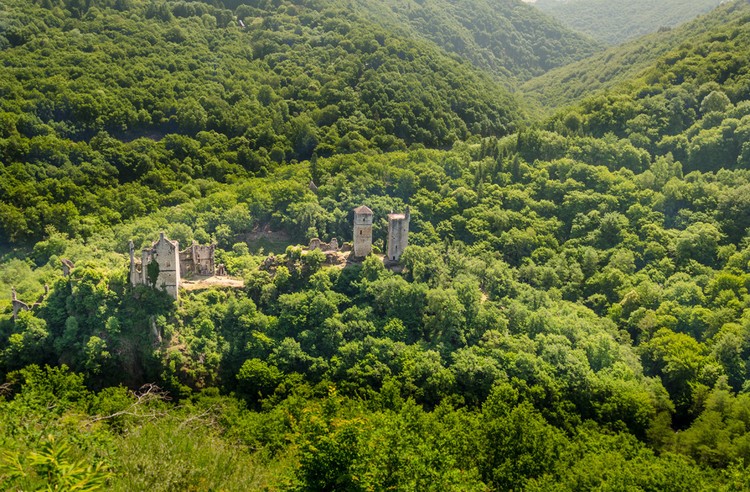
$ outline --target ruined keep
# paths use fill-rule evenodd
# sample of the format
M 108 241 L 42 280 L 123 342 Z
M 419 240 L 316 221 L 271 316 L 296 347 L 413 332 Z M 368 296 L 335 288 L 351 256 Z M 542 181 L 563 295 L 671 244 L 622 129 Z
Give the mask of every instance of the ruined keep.
M 388 220 L 387 252 L 386 261 L 398 261 L 401 255 L 408 244 L 408 237 L 410 217 L 409 207 L 407 206 L 404 214 L 398 214 L 392 213 L 387 216 Z
M 364 257 L 368 255 L 372 252 L 372 236 L 373 214 L 372 210 L 366 206 L 363 205 L 354 209 L 353 251 L 355 257 Z
M 130 280 L 133 287 L 140 284 L 151 285 L 164 291 L 174 299 L 178 299 L 178 294 L 180 274 L 180 263 L 178 242 L 167 239 L 162 231 L 159 239 L 149 248 L 143 248 L 140 265 L 136 262 L 133 241 L 129 242 L 130 254 Z M 150 266 L 153 261 L 154 266 Z
M 135 248 L 133 242 L 129 242 L 130 256 L 130 281 L 133 286 L 142 285 L 150 285 L 149 272 L 150 267 L 152 275 L 157 275 L 153 286 L 168 293 L 174 299 L 178 299 L 179 279 L 192 275 L 211 276 L 216 274 L 215 255 L 215 245 L 200 245 L 195 242 L 183 251 L 179 251 L 179 243 L 168 239 L 162 231 L 159 239 L 148 248 L 143 248 L 140 263 L 135 257 Z M 158 268 L 149 266 L 153 261 Z

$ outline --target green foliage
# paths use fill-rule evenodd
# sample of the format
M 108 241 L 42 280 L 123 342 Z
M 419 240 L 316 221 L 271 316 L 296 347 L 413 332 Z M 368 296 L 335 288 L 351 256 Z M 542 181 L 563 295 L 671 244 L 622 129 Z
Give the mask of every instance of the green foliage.
M 71 460 L 70 456 L 72 452 L 70 445 L 65 443 L 56 443 L 54 438 L 51 434 L 42 444 L 39 451 L 30 453 L 22 458 L 18 454 L 5 453 L 0 462 L 0 476 L 5 476 L 4 485 L 10 487 L 27 487 L 33 484 L 44 483 L 49 490 L 82 491 L 95 491 L 106 490 L 108 484 L 113 477 L 112 473 L 107 471 L 105 465 L 100 462 L 95 465 L 87 465 L 83 459 Z
M 134 427 L 128 436 L 123 436 L 116 444 L 115 453 L 118 458 L 117 468 L 121 473 L 112 485 L 112 490 L 153 490 L 160 491 L 194 489 L 211 487 L 237 491 L 259 489 L 279 479 L 273 475 L 279 469 L 283 470 L 285 463 L 281 462 L 273 466 L 266 465 L 242 448 L 216 435 L 214 422 L 204 420 L 196 409 L 183 416 L 174 415 L 172 419 L 160 419 L 152 423 L 143 423 Z
M 264 361 L 257 359 L 249 359 L 243 363 L 237 374 L 238 386 L 238 390 L 248 395 L 252 398 L 260 398 L 271 395 L 282 379 L 282 374 L 276 366 L 270 366 Z
M 14 332 L 7 339 L 7 345 L 0 356 L 5 366 L 9 368 L 20 368 L 36 362 L 44 362 L 48 359 L 50 336 L 45 320 L 36 318 L 30 311 L 20 312 L 14 324 Z
M 146 266 L 146 273 L 149 284 L 153 287 L 155 287 L 157 282 L 160 271 L 159 263 L 156 261 L 150 261 Z

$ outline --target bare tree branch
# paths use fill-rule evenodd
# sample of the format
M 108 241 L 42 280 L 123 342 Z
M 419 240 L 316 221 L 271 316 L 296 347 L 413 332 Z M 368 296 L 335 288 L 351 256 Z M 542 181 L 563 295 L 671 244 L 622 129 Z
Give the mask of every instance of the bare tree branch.
M 147 419 L 152 420 L 166 415 L 166 412 L 153 409 L 146 409 L 149 403 L 157 401 L 166 401 L 170 400 L 168 393 L 162 390 L 156 385 L 150 383 L 142 386 L 138 391 L 130 392 L 137 399 L 128 407 L 120 411 L 107 415 L 93 417 L 84 421 L 85 426 L 89 426 L 97 422 L 111 419 L 122 416 L 130 416 L 142 419 Z
M 180 423 L 179 428 L 183 427 L 194 421 L 203 420 L 206 416 L 211 415 L 216 407 L 216 405 L 212 405 L 202 413 L 195 415 L 193 415 L 184 420 Z M 216 425 L 216 420 L 212 415 L 211 418 L 206 420 L 208 425 Z

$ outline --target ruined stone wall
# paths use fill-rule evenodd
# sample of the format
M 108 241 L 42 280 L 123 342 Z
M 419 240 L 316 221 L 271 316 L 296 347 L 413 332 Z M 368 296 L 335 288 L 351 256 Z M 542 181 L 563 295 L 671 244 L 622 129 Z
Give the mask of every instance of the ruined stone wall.
M 135 259 L 135 247 L 133 241 L 129 241 L 130 263 L 130 282 L 133 287 L 144 283 L 142 275 L 142 264 L 137 263 Z
M 70 276 L 71 273 L 75 266 L 70 260 L 63 258 L 61 260 L 63 274 L 65 277 Z
M 339 249 L 338 240 L 334 236 L 329 243 L 322 242 L 319 238 L 315 238 L 311 239 L 307 249 L 311 251 L 319 248 L 322 252 L 338 251 Z
M 44 289 L 44 293 L 38 298 L 36 302 L 30 305 L 22 301 L 17 298 L 17 292 L 13 286 L 11 290 L 12 308 L 12 316 L 14 320 L 17 320 L 19 313 L 25 311 L 31 311 L 35 310 L 40 307 L 46 298 L 49 294 L 49 286 L 45 284 Z
M 215 271 L 214 255 L 215 251 L 215 245 L 199 245 L 194 242 L 190 247 L 180 253 L 180 271 L 182 278 L 191 275 L 210 276 L 214 275 Z
M 180 279 L 191 275 L 212 276 L 216 274 L 215 255 L 215 245 L 199 245 L 195 242 L 183 251 L 179 251 L 179 245 L 177 241 L 168 240 L 162 232 L 159 239 L 149 248 L 143 248 L 140 261 L 136 261 L 134 244 L 130 241 L 130 281 L 133 286 L 144 284 L 149 286 L 148 265 L 155 260 L 159 266 L 159 273 L 155 287 L 165 291 L 177 300 Z
M 20 311 L 28 311 L 31 309 L 29 305 L 19 300 L 18 300 L 15 288 L 12 288 L 12 315 L 14 320 L 16 320 Z

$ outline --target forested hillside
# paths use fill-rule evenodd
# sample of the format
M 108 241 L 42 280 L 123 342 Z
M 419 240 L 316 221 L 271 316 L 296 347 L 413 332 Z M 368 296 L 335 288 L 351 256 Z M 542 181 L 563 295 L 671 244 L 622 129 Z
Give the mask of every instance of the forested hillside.
M 665 54 L 639 78 L 617 88 L 583 100 L 578 106 L 562 110 L 547 124 L 547 128 L 567 133 L 609 139 L 627 138 L 629 142 L 655 156 L 668 156 L 682 163 L 685 171 L 717 172 L 723 169 L 746 169 L 750 161 L 750 104 L 750 74 L 747 69 L 750 58 L 750 4 L 742 2 L 729 7 L 735 18 L 718 28 Z M 745 225 L 740 225 L 731 237 L 737 241 L 745 235 Z M 731 221 L 743 220 L 741 213 L 732 217 Z
M 676 49 L 670 48 L 638 79 L 560 110 L 547 120 L 531 123 L 493 79 L 448 56 L 430 42 L 375 29 L 357 14 L 300 4 L 210 6 L 201 2 L 160 3 L 116 0 L 79 9 L 80 3 L 20 4 L 4 11 L 3 98 L 0 288 L 0 481 L 1 489 L 168 490 L 617 490 L 738 491 L 750 489 L 750 62 L 750 6 L 742 0 L 721 9 L 721 20 Z M 181 244 L 216 242 L 216 260 L 242 285 L 182 289 L 178 302 L 154 286 L 128 282 L 128 241 L 148 246 L 163 231 Z M 372 256 L 331 266 L 325 253 L 300 247 L 314 237 L 352 241 L 352 209 L 364 204 L 374 211 Z M 409 244 L 395 268 L 383 264 L 388 212 L 411 209 Z M 352 69 L 324 71 L 329 36 L 340 44 L 327 63 L 351 63 Z M 23 302 L 40 304 L 13 317 L 9 300 L 12 286 Z M 424 123 L 440 107 L 450 139 Z M 414 88 L 398 100 L 391 84 L 405 80 Z M 362 98 L 366 91 L 383 96 L 380 107 Z M 76 264 L 67 277 L 60 268 L 62 257 Z M 182 32 L 182 42 L 164 38 Z
M 719 0 L 546 0 L 536 0 L 534 5 L 572 29 L 584 33 L 608 45 L 615 45 L 640 36 L 679 25 L 709 11 L 723 3 Z
M 553 68 L 562 66 L 586 57 L 600 50 L 601 46 L 591 39 L 567 28 L 519 0 L 474 0 L 459 2 L 444 0 L 419 1 L 413 0 L 382 0 L 376 1 L 360 0 L 354 4 L 368 14 L 372 20 L 392 29 L 405 29 L 405 32 L 431 41 L 447 51 L 470 61 L 476 66 L 494 74 L 509 82 L 523 81 L 542 74 Z
M 480 73 L 440 52 L 437 48 L 393 35 L 337 7 L 288 3 L 269 11 L 241 4 L 236 13 L 247 27 L 238 28 L 231 11 L 197 3 L 114 3 L 116 8 L 92 7 L 85 11 L 42 8 L 19 0 L 8 12 L 3 30 L 2 121 L 2 233 L 11 240 L 38 238 L 48 224 L 61 231 L 87 235 L 84 229 L 141 215 L 158 204 L 173 204 L 190 198 L 194 191 L 178 192 L 194 178 L 212 178 L 220 182 L 264 172 L 282 162 L 371 149 L 396 150 L 417 143 L 439 148 L 475 134 L 484 136 L 508 133 L 524 118 L 519 107 L 502 88 Z M 77 220 L 81 214 L 91 217 L 94 225 Z
M 691 22 L 673 29 L 652 34 L 596 54 L 588 58 L 549 72 L 533 79 L 522 85 L 522 91 L 543 108 L 548 111 L 554 108 L 571 104 L 592 93 L 605 89 L 610 89 L 637 78 L 667 52 L 676 49 L 685 43 L 711 43 L 715 30 L 720 30 L 727 24 L 743 24 L 742 16 L 748 14 L 746 2 L 730 2 Z

